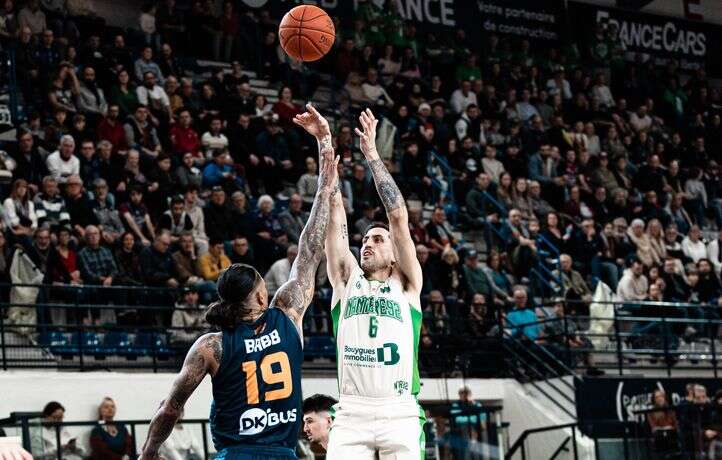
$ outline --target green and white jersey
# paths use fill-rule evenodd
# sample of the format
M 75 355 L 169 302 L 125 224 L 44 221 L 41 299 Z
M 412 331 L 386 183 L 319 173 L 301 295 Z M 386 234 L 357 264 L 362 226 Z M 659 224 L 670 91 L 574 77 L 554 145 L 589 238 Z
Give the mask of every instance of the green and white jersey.
M 418 349 L 422 318 L 419 299 L 410 299 L 404 292 L 400 280 L 393 276 L 385 282 L 365 279 L 362 269 L 357 266 L 353 270 L 344 290 L 340 292 L 334 292 L 332 312 L 333 325 L 337 343 L 337 357 L 339 390 L 341 395 L 375 398 L 408 397 L 418 394 L 420 386 L 418 367 Z

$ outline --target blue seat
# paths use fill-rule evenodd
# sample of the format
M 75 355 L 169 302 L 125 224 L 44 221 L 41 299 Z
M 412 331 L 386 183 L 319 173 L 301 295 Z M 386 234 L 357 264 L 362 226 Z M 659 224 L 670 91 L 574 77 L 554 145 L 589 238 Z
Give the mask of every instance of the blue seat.
M 312 336 L 306 337 L 306 344 L 304 350 L 305 357 L 313 358 L 322 358 L 333 359 L 336 355 L 336 345 L 333 337 L 326 335 L 322 335 L 320 336 Z
M 106 353 L 99 336 L 94 332 L 83 331 L 82 335 L 78 332 L 72 334 L 72 344 L 77 351 L 78 354 L 82 348 L 83 354 L 90 354 L 98 356 L 104 356 Z
M 158 358 L 165 359 L 171 356 L 172 352 L 167 345 L 168 342 L 166 334 L 155 332 L 142 332 L 137 335 L 132 348 L 138 355 L 154 356 Z
M 102 346 L 103 349 L 106 354 L 115 354 L 123 356 L 128 356 L 129 354 L 133 354 L 131 350 L 132 346 L 128 333 L 120 331 L 111 331 L 106 334 Z
M 74 354 L 78 349 L 72 345 L 67 334 L 60 331 L 46 331 L 40 335 L 40 343 L 49 348 L 51 353 L 58 355 L 65 355 Z

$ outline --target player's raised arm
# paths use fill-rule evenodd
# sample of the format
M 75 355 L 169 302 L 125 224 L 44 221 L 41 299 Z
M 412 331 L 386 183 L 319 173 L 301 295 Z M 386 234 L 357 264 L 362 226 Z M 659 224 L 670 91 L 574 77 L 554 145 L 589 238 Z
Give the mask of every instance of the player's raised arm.
M 330 200 L 338 181 L 337 167 L 338 161 L 333 149 L 330 143 L 319 143 L 320 156 L 319 179 L 319 185 L 309 217 L 299 239 L 298 254 L 292 266 L 289 279 L 278 291 L 272 300 L 271 304 L 284 310 L 296 324 L 300 332 L 304 313 L 312 299 L 315 286 L 315 276 L 319 263 L 323 256 L 323 248 L 330 216 Z M 316 137 L 328 131 L 328 122 L 309 104 L 308 111 L 295 117 L 294 121 Z
M 370 109 L 366 109 L 359 117 L 359 122 L 362 129 L 356 128 L 355 132 L 361 138 L 360 146 L 371 170 L 378 194 L 385 208 L 389 222 L 390 237 L 394 245 L 399 270 L 405 278 L 405 283 L 408 290 L 420 292 L 423 281 L 423 276 L 420 264 L 417 259 L 415 246 L 411 236 L 408 224 L 408 213 L 405 201 L 398 187 L 378 154 L 375 142 L 377 121 Z
M 221 337 L 219 333 L 210 333 L 202 336 L 196 341 L 187 354 L 182 368 L 175 380 L 170 394 L 163 402 L 150 423 L 148 437 L 143 446 L 140 460 L 151 460 L 158 459 L 158 452 L 160 447 L 170 435 L 181 414 L 185 403 L 208 373 L 215 373 L 220 363 L 222 354 Z

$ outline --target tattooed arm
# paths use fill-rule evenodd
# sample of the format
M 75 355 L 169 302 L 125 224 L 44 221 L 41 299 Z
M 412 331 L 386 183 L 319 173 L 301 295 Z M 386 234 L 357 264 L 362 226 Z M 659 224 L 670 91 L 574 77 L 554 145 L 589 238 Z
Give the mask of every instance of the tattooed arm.
M 301 334 L 303 316 L 312 299 L 315 286 L 315 277 L 318 266 L 323 256 L 323 248 L 330 216 L 330 199 L 338 181 L 337 167 L 338 161 L 331 144 L 327 121 L 309 104 L 307 113 L 295 116 L 294 121 L 319 139 L 319 185 L 309 217 L 299 239 L 298 254 L 291 268 L 289 280 L 279 289 L 271 302 L 272 305 L 282 309 L 294 321 Z
M 210 333 L 202 336 L 196 341 L 187 354 L 182 368 L 175 380 L 170 394 L 163 402 L 153 418 L 149 427 L 148 436 L 143 446 L 141 460 L 153 460 L 158 459 L 158 451 L 160 447 L 170 435 L 180 416 L 186 402 L 207 374 L 215 374 L 220 364 L 222 354 L 221 333 Z
M 393 243 L 398 268 L 403 276 L 406 289 L 413 292 L 420 292 L 423 281 L 423 276 L 420 264 L 417 258 L 415 245 L 411 237 L 408 222 L 408 213 L 405 201 L 398 187 L 377 152 L 375 142 L 377 120 L 368 108 L 359 117 L 360 126 L 364 129 L 355 128 L 356 134 L 361 138 L 360 147 L 369 164 L 378 194 L 385 208 L 389 222 L 390 237 Z

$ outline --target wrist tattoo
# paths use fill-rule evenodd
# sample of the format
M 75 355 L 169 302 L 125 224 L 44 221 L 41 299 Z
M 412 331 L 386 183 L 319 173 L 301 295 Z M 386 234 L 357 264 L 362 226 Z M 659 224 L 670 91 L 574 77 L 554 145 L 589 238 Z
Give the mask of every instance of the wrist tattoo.
M 318 141 L 319 143 L 319 150 L 321 151 L 332 148 L 332 139 L 330 135 L 326 135 Z

